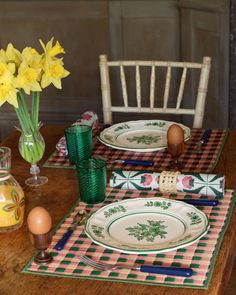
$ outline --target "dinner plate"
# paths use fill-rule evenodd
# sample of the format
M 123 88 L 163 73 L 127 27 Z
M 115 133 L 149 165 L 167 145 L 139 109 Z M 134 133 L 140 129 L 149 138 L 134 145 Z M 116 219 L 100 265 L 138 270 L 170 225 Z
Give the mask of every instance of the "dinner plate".
M 206 234 L 209 226 L 207 216 L 202 212 L 193 206 L 180 201 L 157 197 L 155 198 L 140 198 L 125 200 L 119 202 L 115 202 L 101 208 L 92 214 L 88 219 L 85 226 L 85 231 L 89 238 L 95 243 L 107 248 L 119 251 L 119 252 L 139 254 L 158 253 L 169 251 L 187 246 L 195 242 Z
M 110 127 L 103 130 L 97 138 L 104 144 L 111 147 L 118 149 L 134 151 L 143 152 L 150 152 L 159 150 L 167 147 L 167 132 L 169 127 L 173 124 L 177 124 L 177 123 L 169 121 L 159 120 L 141 120 L 137 121 L 132 121 L 121 123 L 115 124 Z M 190 128 L 178 123 L 184 130 L 184 137 L 186 141 L 191 137 L 191 133 Z

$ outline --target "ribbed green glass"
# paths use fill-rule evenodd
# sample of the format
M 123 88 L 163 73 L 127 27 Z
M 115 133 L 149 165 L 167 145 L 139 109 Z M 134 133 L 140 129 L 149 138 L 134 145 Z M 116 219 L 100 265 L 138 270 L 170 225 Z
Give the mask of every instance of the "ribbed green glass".
M 90 204 L 99 203 L 104 201 L 106 194 L 106 183 L 107 179 L 106 162 L 105 160 L 95 158 L 91 158 L 80 163 L 77 167 L 77 172 L 79 185 L 80 197 L 81 201 Z
M 65 134 L 68 152 L 69 159 L 71 164 L 74 165 L 79 163 L 85 160 L 90 158 L 92 154 L 92 131 L 91 126 L 83 125 L 75 125 L 65 129 Z

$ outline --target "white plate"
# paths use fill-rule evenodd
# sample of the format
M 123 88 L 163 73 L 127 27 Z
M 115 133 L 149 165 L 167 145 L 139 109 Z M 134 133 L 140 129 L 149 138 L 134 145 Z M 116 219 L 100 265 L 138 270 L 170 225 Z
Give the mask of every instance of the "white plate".
M 92 241 L 104 247 L 119 251 L 119 252 L 139 254 L 156 253 L 165 252 L 184 247 L 195 242 L 206 234 L 209 226 L 207 216 L 202 212 L 193 206 L 183 202 L 162 198 L 141 198 L 131 199 L 113 203 L 103 207 L 98 210 L 89 217 L 84 228 L 86 233 Z
M 145 152 L 150 152 L 159 150 L 167 147 L 167 132 L 169 127 L 174 124 L 178 123 L 168 121 L 160 120 L 140 120 L 138 121 L 132 121 L 116 124 L 110 127 L 103 130 L 98 137 L 101 142 L 106 145 L 117 149 L 128 150 L 132 151 Z M 189 128 L 181 124 L 178 124 L 180 126 L 183 128 L 184 132 L 185 141 L 191 137 L 191 132 Z

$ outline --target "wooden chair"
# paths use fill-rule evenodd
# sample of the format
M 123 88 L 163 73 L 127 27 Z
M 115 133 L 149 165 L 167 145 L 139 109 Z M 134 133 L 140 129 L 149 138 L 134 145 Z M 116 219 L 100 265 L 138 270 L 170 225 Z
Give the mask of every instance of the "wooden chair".
M 104 122 L 106 124 L 112 124 L 112 112 L 150 113 L 173 114 L 179 114 L 194 115 L 193 128 L 200 128 L 202 127 L 209 76 L 211 61 L 211 57 L 204 57 L 202 63 L 166 61 L 108 61 L 107 56 L 105 55 L 100 55 L 100 71 Z M 194 69 L 199 71 L 199 78 L 197 93 L 194 106 L 193 108 L 185 108 L 181 106 L 186 82 L 187 73 L 189 69 Z M 116 106 L 112 104 L 111 96 L 110 75 L 110 67 L 118 67 L 119 69 L 123 100 L 124 106 Z M 126 80 L 125 67 L 133 67 L 135 71 L 136 89 L 136 98 L 137 106 L 130 106 L 129 104 L 127 86 Z M 154 107 L 156 84 L 156 72 L 158 76 L 158 68 L 166 68 L 165 86 L 163 96 L 163 105 L 160 107 Z M 140 68 L 143 67 L 150 67 L 150 81 L 149 104 L 148 108 L 143 106 L 143 99 L 141 99 L 141 81 Z M 182 68 L 182 74 L 180 80 L 175 107 L 169 107 L 168 104 L 170 93 L 170 87 L 173 68 Z

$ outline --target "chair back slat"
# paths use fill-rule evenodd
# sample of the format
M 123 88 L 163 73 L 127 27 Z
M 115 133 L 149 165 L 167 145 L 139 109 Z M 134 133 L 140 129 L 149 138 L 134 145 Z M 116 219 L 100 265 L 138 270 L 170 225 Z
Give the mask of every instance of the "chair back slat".
M 208 83 L 210 71 L 211 58 L 209 57 L 204 57 L 203 60 L 202 68 L 200 77 L 198 90 L 196 102 L 195 113 L 194 120 L 193 124 L 195 128 L 201 128 L 204 115 L 205 103 L 208 86 Z
M 127 90 L 126 81 L 124 69 L 123 65 L 121 65 L 120 68 L 120 76 L 121 80 L 122 90 L 124 105 L 126 107 L 128 107 L 128 97 Z
M 111 124 L 112 122 L 112 115 L 111 106 L 112 108 L 111 101 L 111 95 L 110 84 L 109 69 L 106 55 L 101 55 L 100 58 L 100 70 L 101 84 L 102 98 L 103 106 L 103 110 L 104 122 L 107 122 L 107 124 Z
M 171 73 L 171 66 L 168 66 L 167 70 L 166 79 L 165 85 L 164 98 L 163 108 L 166 109 L 168 104 L 169 96 L 170 89 Z
M 155 67 L 166 67 L 170 65 L 172 66 L 170 67 L 182 68 L 180 67 L 184 68 L 186 66 L 191 68 L 200 69 L 202 68 L 202 64 L 201 63 L 185 62 L 164 61 L 107 61 L 107 65 L 110 67 L 116 67 L 121 65 L 126 66 L 136 66 L 138 62 L 139 67 L 140 66 L 150 66 L 155 65 Z M 101 55 L 100 57 L 102 57 L 106 56 L 107 59 L 107 56 L 105 55 Z
M 155 89 L 155 78 L 156 80 L 155 73 L 155 65 L 152 65 L 151 70 L 150 85 L 150 108 L 152 111 L 154 107 L 154 103 Z
M 184 67 L 183 70 L 181 78 L 179 90 L 177 99 L 176 108 L 177 109 L 179 109 L 182 101 L 184 89 L 186 80 L 187 72 L 187 67 Z
M 200 128 L 202 127 L 209 76 L 211 64 L 211 57 L 204 57 L 202 63 L 168 61 L 108 61 L 106 55 L 100 55 L 100 67 L 101 85 L 103 106 L 104 122 L 106 124 L 112 124 L 112 112 L 150 113 L 183 114 L 194 116 L 193 125 L 194 128 Z M 200 76 L 195 103 L 193 107 L 187 108 L 182 106 L 184 94 L 187 82 L 187 73 L 189 69 L 193 69 L 196 71 L 200 71 Z M 110 67 L 120 67 L 120 77 L 124 106 L 117 106 L 112 103 L 110 81 Z M 127 82 L 125 72 L 125 67 L 135 68 L 136 92 L 136 97 L 137 107 L 130 107 L 128 99 Z M 150 72 L 149 107 L 144 107 L 143 105 L 147 98 L 143 96 L 143 88 L 141 67 L 150 68 Z M 182 68 L 182 73 L 179 84 L 179 88 L 177 85 L 177 92 L 176 102 L 174 107 L 169 107 L 170 91 L 172 97 L 172 92 L 171 82 L 173 85 L 174 77 L 174 70 L 178 70 Z M 167 69 L 165 77 L 165 84 L 163 93 L 163 103 L 161 107 L 154 106 L 160 91 L 161 87 L 160 83 L 162 75 L 160 69 L 166 69 Z
M 140 69 L 138 65 L 136 65 L 136 94 L 137 104 L 138 108 L 141 108 L 141 88 L 140 73 Z

